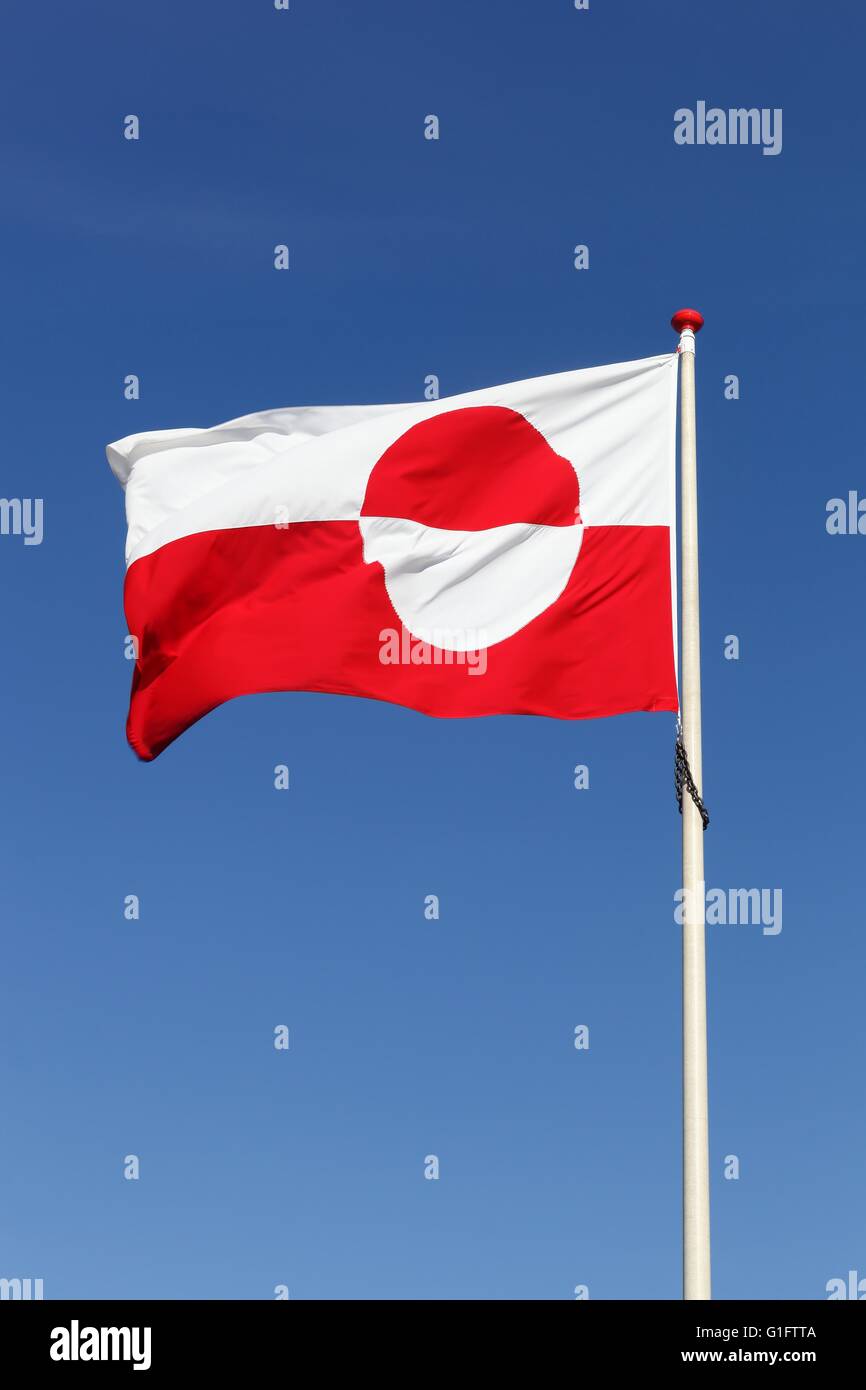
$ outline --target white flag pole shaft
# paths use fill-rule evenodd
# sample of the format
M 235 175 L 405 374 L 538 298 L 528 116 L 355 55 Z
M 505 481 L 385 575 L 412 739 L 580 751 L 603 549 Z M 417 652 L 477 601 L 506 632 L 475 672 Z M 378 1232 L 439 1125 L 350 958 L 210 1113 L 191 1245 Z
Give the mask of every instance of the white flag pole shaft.
M 710 1244 L 704 870 L 702 817 L 686 788 L 682 800 L 683 902 L 683 1299 L 704 1301 L 711 1298 Z M 695 334 L 703 324 L 703 317 L 695 310 L 681 310 L 672 318 L 672 326 L 679 332 L 681 515 L 681 717 L 683 738 L 695 785 L 702 795 L 698 529 L 695 403 Z

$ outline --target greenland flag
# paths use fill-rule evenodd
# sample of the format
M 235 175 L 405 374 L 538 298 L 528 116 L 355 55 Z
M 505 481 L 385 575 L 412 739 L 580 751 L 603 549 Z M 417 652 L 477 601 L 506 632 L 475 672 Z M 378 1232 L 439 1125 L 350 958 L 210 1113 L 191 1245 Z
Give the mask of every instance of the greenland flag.
M 675 421 L 677 354 L 542 377 L 422 403 L 288 408 L 249 415 L 212 428 L 166 430 L 132 435 L 107 447 L 110 465 L 125 491 L 128 526 L 125 610 L 137 653 L 126 734 L 139 757 L 152 760 L 187 727 L 224 701 L 245 694 L 295 690 L 339 693 L 391 701 L 437 717 L 524 713 L 574 719 L 637 711 L 675 711 L 678 705 L 675 665 Z

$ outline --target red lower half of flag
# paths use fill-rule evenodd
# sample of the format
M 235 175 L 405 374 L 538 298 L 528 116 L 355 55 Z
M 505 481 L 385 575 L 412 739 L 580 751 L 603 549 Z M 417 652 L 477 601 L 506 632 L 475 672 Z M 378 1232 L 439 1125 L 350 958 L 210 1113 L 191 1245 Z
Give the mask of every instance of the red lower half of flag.
M 291 690 L 339 693 L 393 702 L 433 716 L 464 717 L 497 714 L 531 714 L 574 719 L 637 711 L 675 711 L 678 705 L 673 654 L 670 536 L 667 526 L 587 526 L 575 566 L 561 596 L 517 632 L 484 650 L 443 650 L 406 632 L 389 598 L 381 564 L 366 563 L 357 521 L 327 521 L 204 532 L 173 541 L 132 563 L 126 578 L 125 605 L 129 630 L 139 644 L 126 734 L 139 757 L 151 760 L 190 725 L 218 705 L 240 695 Z

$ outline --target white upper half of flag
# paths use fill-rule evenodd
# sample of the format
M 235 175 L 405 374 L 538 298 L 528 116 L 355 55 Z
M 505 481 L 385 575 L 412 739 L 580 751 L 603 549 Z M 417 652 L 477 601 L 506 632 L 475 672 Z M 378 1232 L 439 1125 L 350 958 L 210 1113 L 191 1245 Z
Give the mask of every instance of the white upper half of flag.
M 543 435 L 554 451 L 573 465 L 579 481 L 581 526 L 669 526 L 673 535 L 676 513 L 675 480 L 675 434 L 677 353 L 535 378 L 430 401 L 402 404 L 287 408 L 250 414 L 217 426 L 144 432 L 125 437 L 106 448 L 110 466 L 126 491 L 128 565 L 179 538 L 209 531 L 274 524 L 277 517 L 293 522 L 360 520 L 369 475 L 384 452 L 416 423 L 449 411 L 495 405 L 518 411 Z M 561 536 L 549 543 L 563 545 Z

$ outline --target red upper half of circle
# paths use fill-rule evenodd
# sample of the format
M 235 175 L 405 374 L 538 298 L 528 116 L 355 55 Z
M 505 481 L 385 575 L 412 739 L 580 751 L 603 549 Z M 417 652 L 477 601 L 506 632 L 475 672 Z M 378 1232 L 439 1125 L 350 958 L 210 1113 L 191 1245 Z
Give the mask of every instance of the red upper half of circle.
M 517 523 L 557 526 L 579 525 L 579 484 L 573 464 L 554 452 L 543 435 L 519 412 L 499 405 L 461 408 L 435 415 L 411 427 L 383 453 L 370 474 L 360 515 L 407 519 L 443 530 L 481 530 Z

